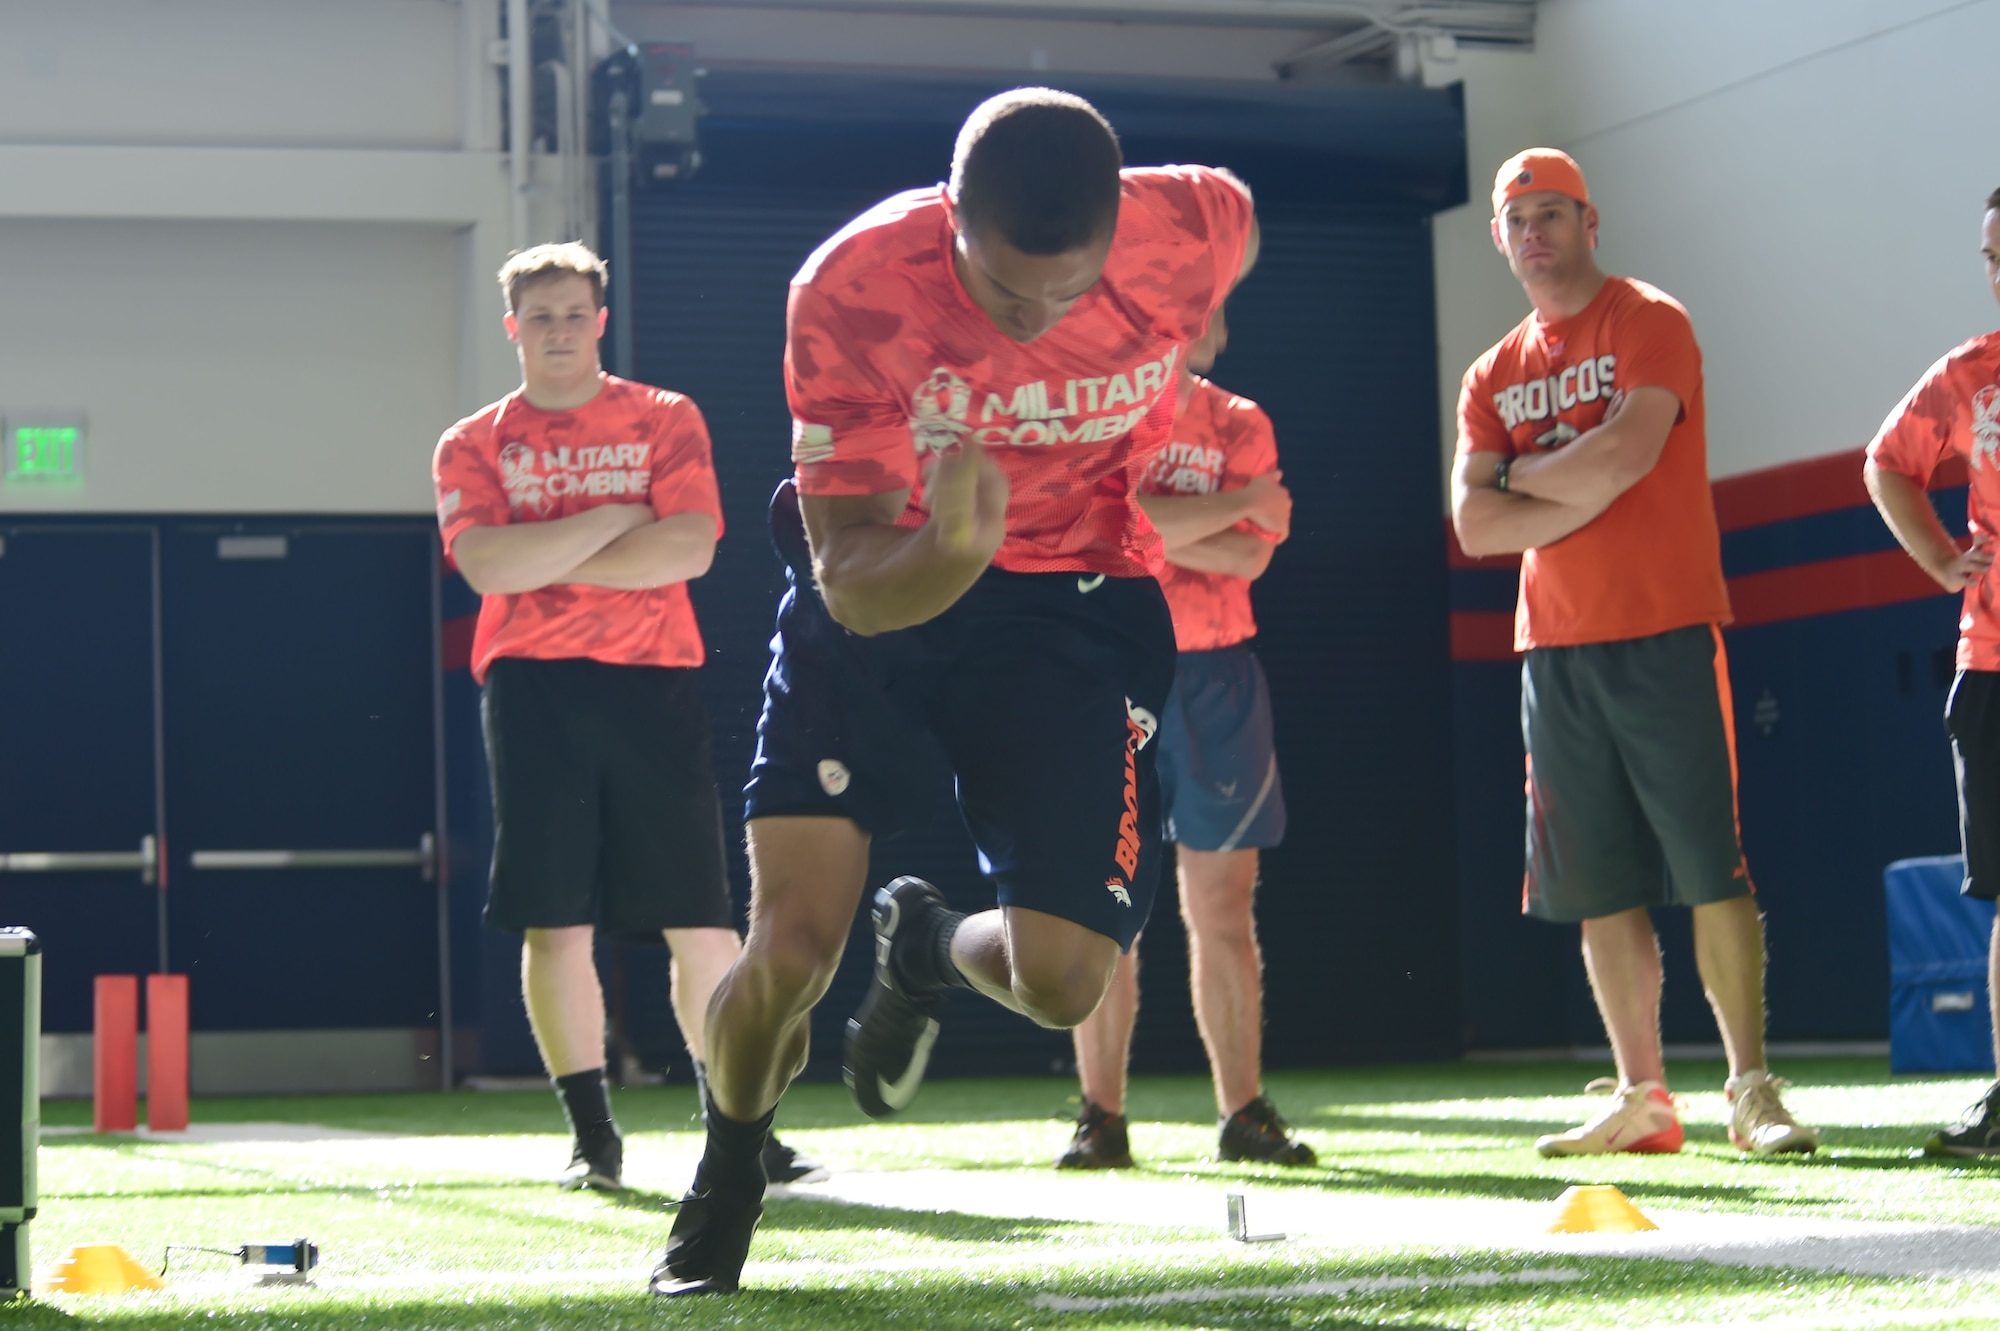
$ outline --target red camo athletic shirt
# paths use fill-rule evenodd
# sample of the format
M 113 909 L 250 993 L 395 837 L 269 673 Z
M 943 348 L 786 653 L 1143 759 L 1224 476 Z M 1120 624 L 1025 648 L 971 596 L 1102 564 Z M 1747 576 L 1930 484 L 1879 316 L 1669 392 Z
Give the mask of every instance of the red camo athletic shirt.
M 1228 392 L 1206 379 L 1194 376 L 1192 393 L 1180 406 L 1171 442 L 1153 461 L 1142 481 L 1140 494 L 1172 496 L 1215 493 L 1240 489 L 1257 476 L 1276 471 L 1278 462 L 1275 434 L 1268 417 L 1256 403 Z M 1179 651 L 1210 651 L 1245 641 L 1256 635 L 1249 578 L 1181 567 L 1169 562 L 1158 577 L 1170 607 Z M 1246 519 L 1232 527 L 1275 542 L 1277 535 Z
M 854 220 L 813 254 L 791 284 L 785 366 L 798 490 L 805 495 L 862 495 L 912 491 L 899 525 L 920 526 L 927 515 L 922 481 L 925 461 L 968 437 L 990 448 L 1010 481 L 1007 534 L 992 565 L 1011 572 L 1076 571 L 1131 577 L 1158 570 L 1160 539 L 1132 501 L 1139 473 L 1170 437 L 1178 376 L 1187 343 L 1200 335 L 1241 269 L 1253 218 L 1246 193 L 1209 167 L 1170 166 L 1125 170 L 1117 229 L 1102 279 L 1046 333 L 1025 345 L 1003 334 L 967 295 L 952 264 L 953 235 L 939 186 L 894 196 Z
M 1493 451 L 1512 458 L 1558 447 L 1601 423 L 1613 394 L 1650 385 L 1676 394 L 1682 409 L 1652 470 L 1588 525 L 1558 542 L 1523 553 L 1515 635 L 1516 650 L 1633 639 L 1701 623 L 1725 624 L 1732 617 L 1720 559 L 1719 535 L 1707 473 L 1704 393 L 1700 352 L 1686 311 L 1673 297 L 1637 279 L 1612 277 L 1585 309 L 1566 321 L 1546 323 L 1533 313 L 1466 371 L 1459 403 L 1459 451 Z
M 608 503 L 648 503 L 659 517 L 692 512 L 711 515 L 720 538 L 723 522 L 706 423 L 689 398 L 605 374 L 599 395 L 571 411 L 548 411 L 532 406 L 518 390 L 444 432 L 434 457 L 433 474 L 445 552 L 467 528 L 559 519 Z M 490 662 L 502 656 L 535 659 L 587 658 L 612 664 L 691 667 L 703 664 L 704 648 L 685 583 L 634 591 L 558 583 L 531 592 L 483 595 L 472 652 L 473 677 L 483 683 Z
M 1994 536 L 2000 515 L 2000 331 L 1966 341 L 1935 363 L 1890 414 L 1866 452 L 1880 467 L 1906 476 L 1926 487 L 1937 465 L 1956 452 L 1969 463 L 1968 513 L 1970 534 Z M 2000 584 L 1993 572 L 1969 584 L 1964 591 L 1957 664 L 1962 669 L 2000 672 Z

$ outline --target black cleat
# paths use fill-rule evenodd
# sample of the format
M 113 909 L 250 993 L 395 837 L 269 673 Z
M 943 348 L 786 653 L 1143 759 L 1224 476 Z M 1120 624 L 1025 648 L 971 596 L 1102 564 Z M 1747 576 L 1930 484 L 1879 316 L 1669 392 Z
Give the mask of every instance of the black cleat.
M 1925 1153 L 1933 1155 L 1948 1155 L 1967 1158 L 2000 1155 L 2000 1081 L 1996 1081 L 1981 1097 L 1968 1108 L 1957 1124 L 1932 1134 L 1924 1146 Z
M 1055 1163 L 1057 1169 L 1082 1169 L 1095 1170 L 1133 1168 L 1134 1163 L 1130 1154 L 1127 1119 L 1124 1115 L 1111 1113 L 1086 1098 L 1083 1103 L 1073 1138 Z
M 622 1192 L 622 1136 L 614 1130 L 587 1143 L 581 1137 L 574 1139 L 573 1154 L 570 1164 L 558 1177 L 559 1189 L 566 1191 L 589 1189 L 607 1192 Z
M 1266 1097 L 1261 1094 L 1220 1124 L 1218 1158 L 1224 1161 L 1249 1161 L 1297 1166 L 1311 1166 L 1317 1164 L 1317 1156 L 1311 1147 L 1291 1135 L 1289 1128 Z
M 662 1257 L 648 1280 L 650 1293 L 663 1297 L 736 1292 L 762 1208 L 762 1183 L 751 1189 L 704 1188 L 702 1173 L 698 1168 L 695 1181 L 681 1202 Z
M 843 1075 L 861 1110 L 871 1118 L 886 1118 L 906 1108 L 918 1092 L 939 1028 L 936 1017 L 945 990 L 914 991 L 906 986 L 893 959 L 895 951 L 915 945 L 927 948 L 949 912 L 939 891 L 924 880 L 906 876 L 893 881 L 877 892 L 873 908 L 877 952 L 873 983 L 857 1014 L 847 1024 Z
M 767 1138 L 762 1154 L 763 1167 L 769 1184 L 792 1184 L 818 1182 L 830 1177 L 830 1170 L 782 1142 L 773 1134 Z

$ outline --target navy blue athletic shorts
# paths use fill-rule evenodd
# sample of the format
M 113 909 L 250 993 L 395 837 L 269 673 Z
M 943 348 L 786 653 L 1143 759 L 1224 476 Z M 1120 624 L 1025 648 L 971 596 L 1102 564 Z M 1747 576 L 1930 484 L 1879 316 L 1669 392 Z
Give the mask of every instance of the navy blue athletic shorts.
M 1276 755 L 1268 682 L 1248 642 L 1211 650 L 1181 652 L 1174 685 L 1161 719 L 1159 769 L 1167 820 L 1166 839 L 1184 847 L 1205 851 L 1271 848 L 1281 843 L 1287 820 Z
M 990 570 L 947 611 L 922 625 L 869 637 L 853 634 L 831 620 L 815 588 L 795 494 L 788 480 L 772 499 L 772 529 L 792 584 L 780 603 L 755 757 L 746 789 L 746 817 L 827 816 L 847 818 L 874 836 L 900 831 L 939 777 L 939 759 L 955 778 L 960 810 L 1000 903 L 1056 915 L 1129 945 L 1146 923 L 1156 893 L 1163 821 L 1152 740 L 1173 679 L 1175 653 L 1170 614 L 1156 580 L 1061 573 L 1027 574 Z

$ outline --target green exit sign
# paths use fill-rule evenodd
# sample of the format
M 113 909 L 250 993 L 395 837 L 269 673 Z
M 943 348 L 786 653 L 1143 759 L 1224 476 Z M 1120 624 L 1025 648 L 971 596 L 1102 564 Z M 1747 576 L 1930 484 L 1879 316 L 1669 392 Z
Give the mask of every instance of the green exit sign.
M 66 412 L 24 413 L 6 420 L 3 432 L 6 482 L 9 488 L 46 488 L 69 489 L 80 487 L 84 479 L 85 423 L 82 413 Z

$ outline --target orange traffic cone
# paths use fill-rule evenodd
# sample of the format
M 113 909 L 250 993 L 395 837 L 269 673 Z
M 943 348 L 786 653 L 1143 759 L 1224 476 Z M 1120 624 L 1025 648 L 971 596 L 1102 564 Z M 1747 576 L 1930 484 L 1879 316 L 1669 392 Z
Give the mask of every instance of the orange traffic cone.
M 82 1245 L 71 1248 L 42 1284 L 43 1291 L 88 1294 L 121 1294 L 137 1289 L 156 1290 L 165 1288 L 163 1280 L 148 1271 L 118 1245 Z
M 1559 1197 L 1557 1218 L 1546 1228 L 1549 1233 L 1584 1233 L 1599 1232 L 1622 1233 L 1656 1230 L 1658 1226 L 1645 1216 L 1618 1188 L 1608 1185 L 1580 1185 L 1570 1187 Z

